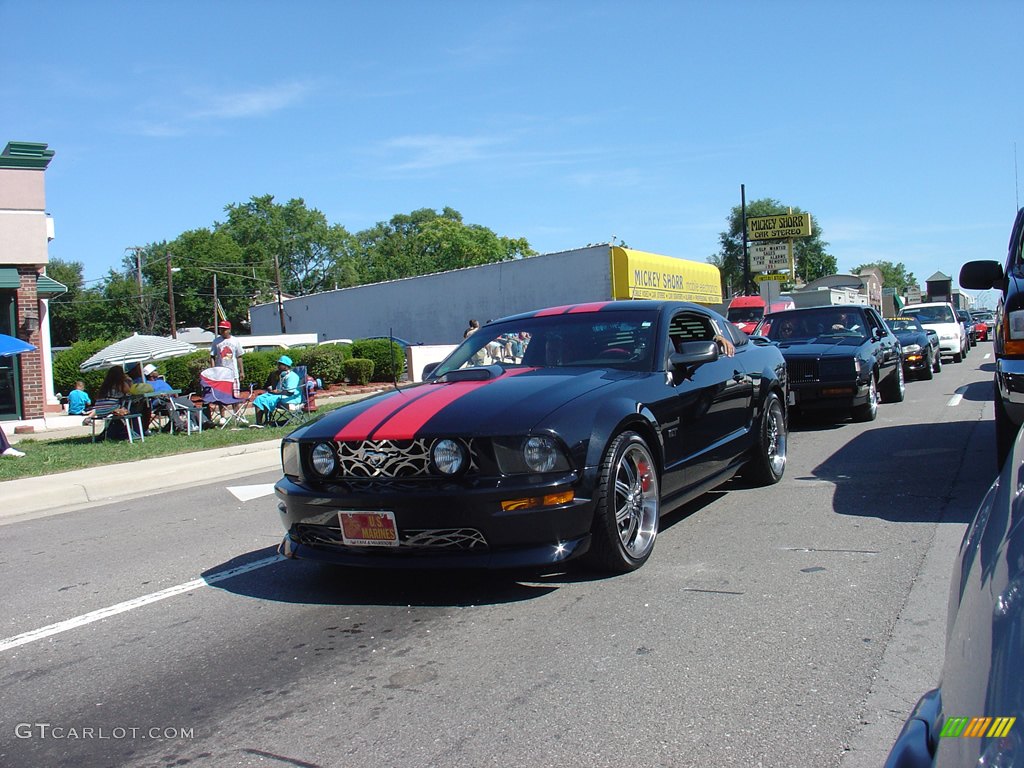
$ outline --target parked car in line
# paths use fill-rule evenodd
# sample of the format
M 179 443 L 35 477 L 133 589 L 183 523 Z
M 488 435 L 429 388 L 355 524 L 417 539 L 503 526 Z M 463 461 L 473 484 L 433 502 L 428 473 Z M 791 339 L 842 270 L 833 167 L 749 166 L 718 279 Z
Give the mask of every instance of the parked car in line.
M 977 333 L 974 319 L 968 311 L 960 309 L 956 311 L 957 316 L 964 326 L 967 337 L 969 348 L 973 348 L 977 343 Z
M 727 319 L 745 333 L 751 333 L 766 312 L 775 312 L 795 308 L 795 302 L 790 297 L 782 297 L 768 305 L 765 299 L 761 295 L 755 296 L 738 296 L 731 299 L 727 311 Z
M 886 324 L 899 341 L 902 349 L 904 372 L 908 376 L 918 375 L 925 379 L 932 379 L 934 374 L 941 371 L 941 355 L 938 336 L 935 331 L 924 328 L 916 317 L 886 317 Z
M 927 302 L 903 307 L 900 312 L 901 316 L 912 316 L 917 318 L 924 327 L 936 331 L 939 337 L 942 356 L 950 356 L 955 363 L 961 362 L 968 354 L 969 346 L 965 329 L 951 304 L 947 302 Z
M 989 311 L 976 311 L 971 313 L 974 320 L 978 341 L 990 341 L 995 322 L 994 314 Z
M 1019 492 L 1020 478 L 1024 473 L 1024 442 L 1018 437 L 1000 473 L 987 493 L 966 532 L 954 564 L 947 617 L 946 648 L 939 686 L 925 694 L 914 708 L 890 752 L 885 768 L 959 768 L 963 766 L 985 766 L 993 768 L 1018 768 L 1024 764 L 1024 524 L 1024 496 Z
M 427 366 L 427 381 L 343 406 L 284 438 L 282 449 L 283 477 L 275 486 L 286 534 L 279 551 L 287 557 L 316 559 L 353 566 L 396 567 L 492 568 L 548 565 L 587 555 L 594 567 L 619 573 L 639 568 L 652 555 L 662 514 L 722 483 L 741 470 L 757 483 L 775 483 L 783 476 L 787 456 L 786 365 L 778 348 L 764 340 L 751 340 L 720 315 L 696 304 L 654 301 L 614 301 L 546 309 L 491 321 L 466 339 L 441 364 Z M 524 342 L 521 354 L 497 363 L 477 364 L 487 345 L 514 335 Z
M 992 336 L 995 361 L 994 388 L 997 458 L 1000 468 L 1024 419 L 1024 250 L 1024 207 L 1018 211 L 1011 233 L 1005 266 L 996 261 L 982 260 L 965 263 L 960 271 L 959 282 L 962 287 L 974 290 L 996 289 L 1000 295 Z
M 753 334 L 766 337 L 777 344 L 786 360 L 789 374 L 790 405 L 802 409 L 840 409 L 849 411 L 855 421 L 875 420 L 880 397 L 888 402 L 901 402 L 905 394 L 905 380 L 900 343 L 873 308 L 856 305 L 841 305 L 798 309 L 765 315 Z

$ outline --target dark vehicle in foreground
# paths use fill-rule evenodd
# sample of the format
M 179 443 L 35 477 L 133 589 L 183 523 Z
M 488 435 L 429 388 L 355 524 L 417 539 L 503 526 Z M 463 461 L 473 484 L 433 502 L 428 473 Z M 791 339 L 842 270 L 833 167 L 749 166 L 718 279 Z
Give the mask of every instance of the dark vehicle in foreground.
M 902 349 L 904 372 L 906 376 L 917 375 L 925 379 L 933 379 L 934 373 L 941 372 L 941 355 L 938 336 L 936 332 L 923 327 L 916 317 L 894 317 L 886 319 L 886 323 L 900 343 Z
M 753 334 L 766 337 L 777 344 L 786 360 L 789 374 L 790 405 L 802 409 L 840 409 L 849 411 L 856 422 L 875 420 L 880 397 L 889 403 L 903 401 L 905 394 L 905 380 L 900 343 L 873 308 L 853 305 L 839 305 L 791 310 L 765 315 Z
M 890 753 L 885 768 L 958 768 L 962 766 L 989 766 L 993 768 L 1018 768 L 1024 765 L 1024 523 L 1024 497 L 1019 490 L 1024 468 L 1024 444 L 1018 437 L 1001 472 L 989 490 L 967 530 L 954 565 L 947 618 L 946 651 L 939 687 L 924 695 L 911 714 Z
M 787 440 L 785 361 L 777 348 L 763 340 L 751 340 L 718 314 L 697 305 L 654 301 L 620 301 L 551 308 L 490 322 L 471 335 L 432 371 L 428 365 L 427 381 L 343 406 L 284 438 L 282 446 L 283 477 L 275 486 L 286 535 L 279 551 L 289 557 L 318 559 L 351 566 L 474 568 L 545 566 L 587 554 L 597 568 L 621 573 L 640 567 L 652 553 L 662 513 L 730 479 L 740 468 L 757 483 L 776 483 L 785 471 Z M 511 352 L 498 363 L 488 350 L 498 345 Z
M 1015 437 L 1024 419 L 1024 249 L 1024 207 L 1018 211 L 1011 233 L 1005 266 L 995 261 L 982 260 L 969 262 L 962 266 L 959 277 L 960 286 L 974 290 L 996 289 L 1000 295 L 992 337 L 995 362 L 994 389 L 997 461 L 1000 468 L 1005 460 Z

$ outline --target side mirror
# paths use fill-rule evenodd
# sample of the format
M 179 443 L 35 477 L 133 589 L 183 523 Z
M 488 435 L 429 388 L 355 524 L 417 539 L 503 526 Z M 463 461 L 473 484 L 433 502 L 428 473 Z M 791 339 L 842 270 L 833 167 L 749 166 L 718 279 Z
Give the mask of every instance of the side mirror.
M 1004 277 L 1002 267 L 999 262 L 988 260 L 978 260 L 965 263 L 960 269 L 959 282 L 962 287 L 975 290 L 984 290 L 998 287 Z
M 877 341 L 881 340 L 884 336 L 884 332 L 879 328 L 873 328 L 872 331 L 871 337 L 873 341 Z
M 421 380 L 427 380 L 438 366 L 440 362 L 433 362 L 425 365 L 422 372 Z
M 676 383 L 692 375 L 693 370 L 703 364 L 717 360 L 719 356 L 718 344 L 713 341 L 693 341 L 680 344 L 679 351 L 671 354 L 669 358 L 670 367 L 673 374 L 673 378 Z

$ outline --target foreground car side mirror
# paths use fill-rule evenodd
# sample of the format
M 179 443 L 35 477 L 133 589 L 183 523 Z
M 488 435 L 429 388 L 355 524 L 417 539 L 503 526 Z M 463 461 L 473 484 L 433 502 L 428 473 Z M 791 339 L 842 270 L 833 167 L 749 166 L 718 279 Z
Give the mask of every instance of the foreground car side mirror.
M 433 371 L 439 366 L 440 362 L 433 362 L 425 365 L 423 369 L 421 379 L 424 380 L 431 378 Z
M 999 287 L 1004 277 L 1001 264 L 995 261 L 987 260 L 978 260 L 965 263 L 960 269 L 959 282 L 962 287 L 977 290 L 983 290 Z
M 680 343 L 678 351 L 669 355 L 669 362 L 674 381 L 677 385 L 682 380 L 690 377 L 695 369 L 701 365 L 717 360 L 719 356 L 719 348 L 717 343 L 713 341 L 692 341 Z

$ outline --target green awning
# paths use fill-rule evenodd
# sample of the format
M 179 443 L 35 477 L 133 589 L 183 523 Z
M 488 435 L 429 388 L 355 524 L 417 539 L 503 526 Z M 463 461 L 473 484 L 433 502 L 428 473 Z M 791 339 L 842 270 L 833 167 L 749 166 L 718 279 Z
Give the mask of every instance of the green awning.
M 13 267 L 0 267 L 0 289 L 18 289 L 20 286 L 20 278 L 17 269 Z
M 38 277 L 37 286 L 37 294 L 41 297 L 51 297 L 67 293 L 67 287 L 47 276 L 43 275 Z

